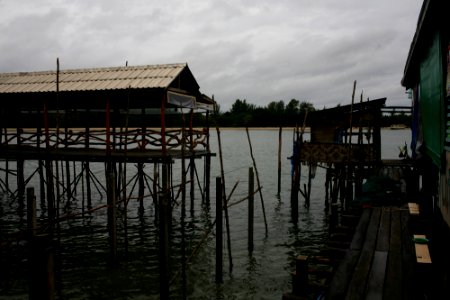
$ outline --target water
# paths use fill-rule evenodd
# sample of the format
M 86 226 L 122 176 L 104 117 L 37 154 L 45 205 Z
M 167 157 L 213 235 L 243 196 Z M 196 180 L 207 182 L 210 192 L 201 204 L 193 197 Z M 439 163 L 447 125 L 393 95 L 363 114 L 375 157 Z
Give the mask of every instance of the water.
M 318 254 L 326 240 L 328 232 L 328 214 L 325 208 L 324 181 L 326 172 L 319 167 L 312 185 L 310 208 L 302 206 L 304 200 L 300 197 L 298 225 L 290 222 L 290 162 L 287 158 L 292 154 L 292 131 L 284 129 L 283 133 L 282 156 L 282 183 L 281 194 L 277 196 L 277 176 L 278 130 L 249 130 L 261 186 L 268 226 L 268 232 L 266 236 L 260 196 L 255 194 L 255 217 L 254 250 L 251 256 L 247 249 L 247 203 L 243 202 L 229 208 L 233 269 L 229 274 L 228 252 L 226 248 L 226 236 L 224 232 L 224 283 L 220 285 L 215 284 L 215 229 L 206 234 L 215 218 L 215 177 L 220 175 L 219 155 L 216 131 L 211 131 L 211 150 L 218 155 L 212 159 L 211 176 L 211 206 L 202 205 L 199 190 L 195 191 L 195 206 L 192 213 L 188 204 L 186 223 L 187 254 L 189 261 L 187 275 L 187 293 L 189 299 L 280 299 L 283 293 L 291 290 L 291 273 L 295 267 L 294 259 L 299 254 Z M 119 267 L 113 268 L 108 265 L 109 251 L 106 223 L 106 212 L 103 208 L 84 218 L 70 219 L 61 223 L 60 250 L 59 260 L 61 266 L 59 299 L 159 299 L 158 232 L 155 223 L 155 211 L 150 197 L 145 200 L 145 210 L 143 214 L 138 213 L 138 202 L 131 200 L 127 210 L 128 251 L 126 253 L 123 214 L 119 210 Z M 26 214 L 21 216 L 17 201 L 12 201 L 4 196 L 0 204 L 0 235 L 1 239 L 0 278 L 0 299 L 28 299 L 27 246 L 25 242 L 8 239 L 10 233 L 26 228 Z M 253 166 L 245 130 L 222 130 L 221 135 L 226 189 L 227 195 L 238 181 L 237 187 L 230 200 L 231 204 L 246 197 L 248 186 L 248 168 Z M 181 267 L 181 207 L 176 205 L 173 215 L 173 224 L 170 259 L 172 284 L 170 290 L 173 300 L 181 297 L 181 277 L 179 272 Z M 399 147 L 410 141 L 409 130 L 382 130 L 382 157 L 386 159 L 398 159 Z M 65 210 L 77 214 L 83 209 L 80 200 Z M 90 167 L 100 179 L 103 175 L 103 164 L 94 164 Z M 174 167 L 174 185 L 179 184 L 180 165 L 178 161 Z M 106 197 L 97 195 L 92 206 L 96 207 L 106 203 Z M 30 176 L 37 166 L 35 162 L 26 162 L 27 171 Z M 203 160 L 196 160 L 198 175 L 202 178 Z M 38 187 L 37 175 L 30 180 L 29 186 Z M 144 169 L 152 175 L 154 165 L 149 165 Z M 131 165 L 128 173 L 130 177 L 134 169 Z M 306 174 L 303 174 L 302 181 L 306 181 Z M 40 209 L 38 213 L 45 213 L 45 209 Z M 62 207 L 61 216 L 65 213 Z

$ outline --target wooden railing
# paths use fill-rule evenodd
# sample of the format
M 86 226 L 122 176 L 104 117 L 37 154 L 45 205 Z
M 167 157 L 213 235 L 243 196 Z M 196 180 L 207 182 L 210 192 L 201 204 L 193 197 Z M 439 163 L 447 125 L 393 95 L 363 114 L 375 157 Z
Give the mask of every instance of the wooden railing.
M 60 130 L 52 129 L 47 132 L 30 129 L 16 129 L 3 130 L 0 141 L 0 145 L 21 145 L 42 148 L 50 147 L 54 149 L 61 148 L 87 148 L 106 149 L 108 144 L 111 149 L 121 149 L 160 150 L 163 146 L 163 141 L 161 131 L 157 129 L 140 129 L 118 130 L 112 131 L 108 133 L 105 129 L 100 129 L 85 131 L 77 129 Z M 166 149 L 171 150 L 180 149 L 184 143 L 187 150 L 198 150 L 207 148 L 207 140 L 208 130 L 204 128 L 200 129 L 185 130 L 183 135 L 183 129 L 166 129 L 165 136 Z

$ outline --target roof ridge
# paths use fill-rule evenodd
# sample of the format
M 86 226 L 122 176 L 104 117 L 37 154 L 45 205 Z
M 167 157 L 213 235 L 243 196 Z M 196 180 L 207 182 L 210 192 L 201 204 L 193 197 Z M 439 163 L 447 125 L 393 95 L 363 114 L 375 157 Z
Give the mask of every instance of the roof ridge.
M 80 68 L 60 69 L 60 74 L 69 73 L 79 73 L 112 71 L 135 70 L 148 69 L 169 68 L 182 67 L 186 67 L 188 63 L 169 63 L 167 64 L 159 64 L 137 65 L 105 67 Z M 43 75 L 56 74 L 56 68 L 55 70 L 35 71 L 30 71 L 10 72 L 0 73 L 0 77 L 21 76 L 32 75 L 30 76 L 37 75 Z

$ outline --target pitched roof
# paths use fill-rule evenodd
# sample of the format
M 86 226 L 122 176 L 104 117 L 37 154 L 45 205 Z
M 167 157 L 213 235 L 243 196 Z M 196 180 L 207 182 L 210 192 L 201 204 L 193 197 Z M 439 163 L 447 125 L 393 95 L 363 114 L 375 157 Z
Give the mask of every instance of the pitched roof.
M 63 92 L 68 91 L 97 91 L 101 90 L 138 89 L 167 88 L 185 69 L 189 70 L 187 64 L 170 64 L 100 68 L 63 70 L 59 71 L 59 91 Z M 0 94 L 5 93 L 39 93 L 56 92 L 57 86 L 57 72 L 55 71 L 33 72 L 7 73 L 0 73 Z M 190 76 L 198 87 L 193 76 L 189 71 Z

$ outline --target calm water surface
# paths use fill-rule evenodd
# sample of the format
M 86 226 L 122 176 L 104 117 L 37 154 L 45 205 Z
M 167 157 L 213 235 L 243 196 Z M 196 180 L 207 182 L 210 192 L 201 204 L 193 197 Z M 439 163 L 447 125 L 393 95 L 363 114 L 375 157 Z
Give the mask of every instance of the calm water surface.
M 219 153 L 216 130 L 211 130 L 211 150 L 218 155 L 212 158 L 210 205 L 202 205 L 199 190 L 195 191 L 195 205 L 192 212 L 188 204 L 186 223 L 186 243 L 189 262 L 187 273 L 187 293 L 189 299 L 280 299 L 283 293 L 291 290 L 291 273 L 295 267 L 294 258 L 299 254 L 318 254 L 325 242 L 328 234 L 328 214 L 324 204 L 324 187 L 325 171 L 319 167 L 312 184 L 311 205 L 307 210 L 302 204 L 304 200 L 300 195 L 299 224 L 293 224 L 290 219 L 290 162 L 287 158 L 292 152 L 292 131 L 284 129 L 282 140 L 282 183 L 281 194 L 277 197 L 278 139 L 278 130 L 249 130 L 260 181 L 268 226 L 266 235 L 260 196 L 255 194 L 255 218 L 254 251 L 250 255 L 247 249 L 247 203 L 243 202 L 229 208 L 233 269 L 230 274 L 226 244 L 226 235 L 224 235 L 224 283 L 220 285 L 215 284 L 215 228 L 208 234 L 215 217 L 215 177 L 220 175 Z M 128 206 L 126 223 L 122 208 L 118 214 L 120 265 L 114 269 L 108 265 L 109 251 L 105 209 L 99 210 L 82 218 L 66 220 L 60 224 L 60 253 L 57 257 L 57 264 L 62 271 L 58 274 L 60 281 L 58 298 L 63 299 L 159 299 L 158 232 L 155 223 L 155 211 L 150 196 L 145 200 L 145 210 L 143 214 L 138 214 L 138 202 L 131 200 Z M 0 299 L 28 299 L 27 262 L 27 244 L 23 241 L 7 242 L 10 233 L 26 228 L 26 212 L 21 211 L 16 202 L 3 195 L 0 205 L 0 236 L 2 243 L 10 246 L 1 248 L 0 269 Z M 248 169 L 253 166 L 245 130 L 221 130 L 226 193 L 229 194 L 236 183 L 235 191 L 230 199 L 231 203 L 238 201 L 246 196 L 248 188 Z M 170 263 L 172 283 L 170 292 L 173 299 L 180 298 L 182 283 L 180 274 L 181 262 L 181 207 L 175 206 L 173 216 L 173 229 L 171 233 Z M 382 135 L 382 157 L 386 159 L 398 159 L 399 147 L 410 141 L 409 130 L 383 130 Z M 61 205 L 61 216 L 67 212 L 78 213 L 82 211 L 81 191 L 83 187 L 79 182 L 77 200 L 65 209 L 65 200 Z M 98 185 L 99 192 L 92 186 L 94 192 L 93 207 L 107 203 L 102 188 Z M 177 161 L 173 168 L 174 185 L 179 184 L 181 162 Z M 104 177 L 103 164 L 93 164 L 92 169 L 101 182 Z M 34 162 L 26 162 L 28 176 L 32 175 L 38 165 Z M 38 178 L 35 174 L 27 185 L 35 187 L 39 199 Z M 203 160 L 196 160 L 198 175 L 202 181 Z M 153 174 L 153 164 L 144 166 L 149 175 Z M 129 180 L 134 175 L 135 168 L 130 166 L 128 172 Z M 45 215 L 45 208 L 39 208 L 39 214 Z M 82 167 L 77 163 L 75 168 L 79 171 Z M 301 180 L 307 180 L 304 173 Z M 10 163 L 10 169 L 16 164 Z M 5 168 L 2 161 L 0 168 Z

